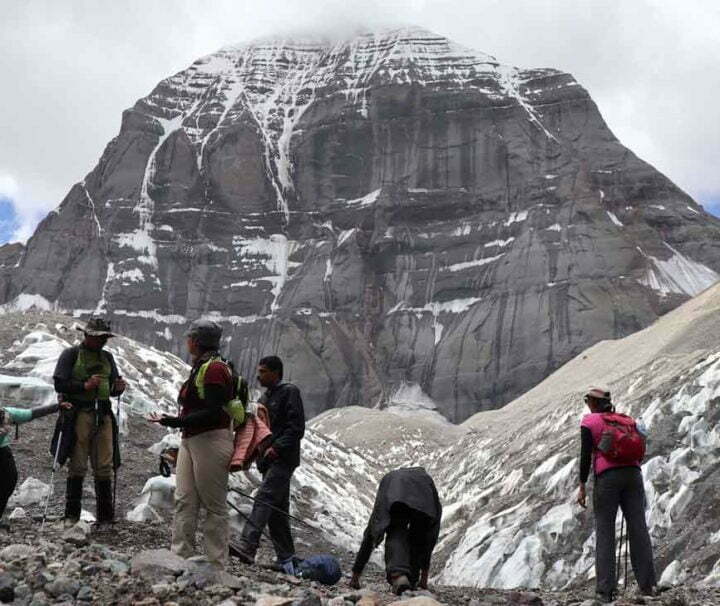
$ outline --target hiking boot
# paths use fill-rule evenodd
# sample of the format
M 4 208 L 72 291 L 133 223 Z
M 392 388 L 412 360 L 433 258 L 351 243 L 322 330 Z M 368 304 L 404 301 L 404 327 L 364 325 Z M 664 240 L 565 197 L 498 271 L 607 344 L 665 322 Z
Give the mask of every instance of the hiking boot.
M 81 506 L 84 477 L 68 476 L 66 484 L 66 501 L 63 526 L 67 528 L 72 526 L 79 521 L 81 513 Z
M 596 594 L 596 600 L 602 604 L 608 604 L 613 602 L 614 598 L 612 593 L 598 592 Z
M 661 592 L 659 590 L 657 587 L 653 586 L 653 587 L 642 589 L 644 588 L 639 588 L 639 593 L 641 596 L 650 597 L 655 597 L 659 596 Z
M 97 507 L 96 511 L 97 529 L 104 529 L 110 526 L 114 523 L 114 509 L 112 488 L 112 484 L 111 480 L 95 480 L 95 488 Z
M 229 555 L 238 559 L 243 563 L 249 565 L 254 564 L 255 558 L 249 551 L 246 547 L 242 542 L 236 543 L 229 542 Z
M 399 596 L 404 592 L 410 590 L 411 585 L 407 576 L 405 575 L 399 575 L 392 578 L 392 582 L 391 583 L 393 592 Z

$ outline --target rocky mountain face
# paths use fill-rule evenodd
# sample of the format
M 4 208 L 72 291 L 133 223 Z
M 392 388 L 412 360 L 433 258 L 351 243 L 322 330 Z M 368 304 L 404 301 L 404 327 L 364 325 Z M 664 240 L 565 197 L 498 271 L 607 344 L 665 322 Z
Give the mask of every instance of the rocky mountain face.
M 0 300 L 9 309 L 40 307 L 86 314 L 97 310 L 111 315 L 118 329 L 151 345 L 181 353 L 183 331 L 188 322 L 203 315 L 224 323 L 228 350 L 247 374 L 261 356 L 274 352 L 285 358 L 289 379 L 301 383 L 309 415 L 349 404 L 374 405 L 410 388 L 430 397 L 447 419 L 460 422 L 479 410 L 496 408 L 517 397 L 594 342 L 635 332 L 717 280 L 720 269 L 720 223 L 658 172 L 632 154 L 613 136 L 587 92 L 569 74 L 551 69 L 516 69 L 422 29 L 404 28 L 335 43 L 311 39 L 263 40 L 218 51 L 162 82 L 124 114 L 119 135 L 109 143 L 98 164 L 40 225 L 25 249 L 0 248 Z

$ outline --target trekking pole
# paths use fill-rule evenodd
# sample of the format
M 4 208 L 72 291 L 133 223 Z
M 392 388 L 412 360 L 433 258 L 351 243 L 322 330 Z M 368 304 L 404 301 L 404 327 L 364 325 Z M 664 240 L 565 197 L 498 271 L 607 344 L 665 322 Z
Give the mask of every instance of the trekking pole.
M 40 530 L 40 535 L 42 535 L 49 505 L 50 498 L 54 491 L 54 476 L 56 469 L 57 463 L 62 442 L 63 429 L 61 424 L 58 436 L 57 445 L 51 470 L 50 487 L 46 500 Z
M 626 529 L 625 544 L 625 553 L 624 572 L 625 576 L 624 581 L 624 591 L 627 591 L 628 579 L 628 553 L 629 537 L 629 533 Z
M 118 433 L 118 450 L 120 447 L 121 419 L 121 394 L 117 394 L 117 418 L 116 420 Z M 116 509 L 117 478 L 117 467 L 113 466 L 113 511 L 117 510 Z
M 624 528 L 624 514 L 621 518 L 620 539 L 619 539 L 617 556 L 616 565 L 616 583 L 619 579 L 621 570 L 622 555 L 622 551 Z
M 273 540 L 268 536 L 266 532 L 262 530 L 243 512 L 233 503 L 227 498 L 227 503 L 233 509 L 248 523 L 256 529 L 260 530 L 263 537 L 271 541 Z
M 229 489 L 234 492 L 255 502 L 268 507 L 273 510 L 301 524 L 314 531 L 318 530 L 315 527 L 285 511 L 266 502 L 262 500 L 247 494 L 243 492 L 238 489 L 233 487 Z

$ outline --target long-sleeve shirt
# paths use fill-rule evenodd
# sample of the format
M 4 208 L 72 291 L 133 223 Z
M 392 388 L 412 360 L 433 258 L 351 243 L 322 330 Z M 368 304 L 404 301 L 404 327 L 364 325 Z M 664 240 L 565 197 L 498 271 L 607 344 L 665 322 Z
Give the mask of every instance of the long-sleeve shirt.
M 261 400 L 266 407 L 268 412 L 272 437 L 271 445 L 277 453 L 282 461 L 292 468 L 298 467 L 300 460 L 300 446 L 305 430 L 305 419 L 303 402 L 299 389 L 291 383 L 283 383 L 268 389 Z
M 73 371 L 83 344 L 65 349 L 59 356 L 53 375 L 54 386 L 57 393 L 65 394 L 72 401 L 74 401 L 74 396 L 84 395 L 85 391 L 84 381 L 75 377 Z M 114 358 L 110 352 L 103 350 L 101 354 L 105 357 L 110 366 L 110 375 L 108 380 L 110 387 L 110 396 L 116 396 L 121 393 L 114 389 L 115 382 L 119 377 L 119 373 Z
M 588 478 L 592 463 L 593 440 L 591 430 L 586 427 L 581 427 L 581 437 L 580 466 L 579 472 L 580 474 L 580 483 L 585 484 Z

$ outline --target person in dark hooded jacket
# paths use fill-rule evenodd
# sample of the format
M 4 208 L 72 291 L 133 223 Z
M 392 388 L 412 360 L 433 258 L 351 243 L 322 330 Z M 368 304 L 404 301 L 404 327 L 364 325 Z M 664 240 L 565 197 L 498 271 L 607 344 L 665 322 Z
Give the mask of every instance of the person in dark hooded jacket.
M 361 575 L 373 550 L 385 539 L 385 558 L 387 579 L 396 594 L 417 586 L 426 590 L 431 557 L 439 535 L 442 508 L 434 481 L 421 466 L 391 471 L 382 478 L 378 489 L 372 514 L 355 561 L 351 583 L 352 588 L 359 589 Z

